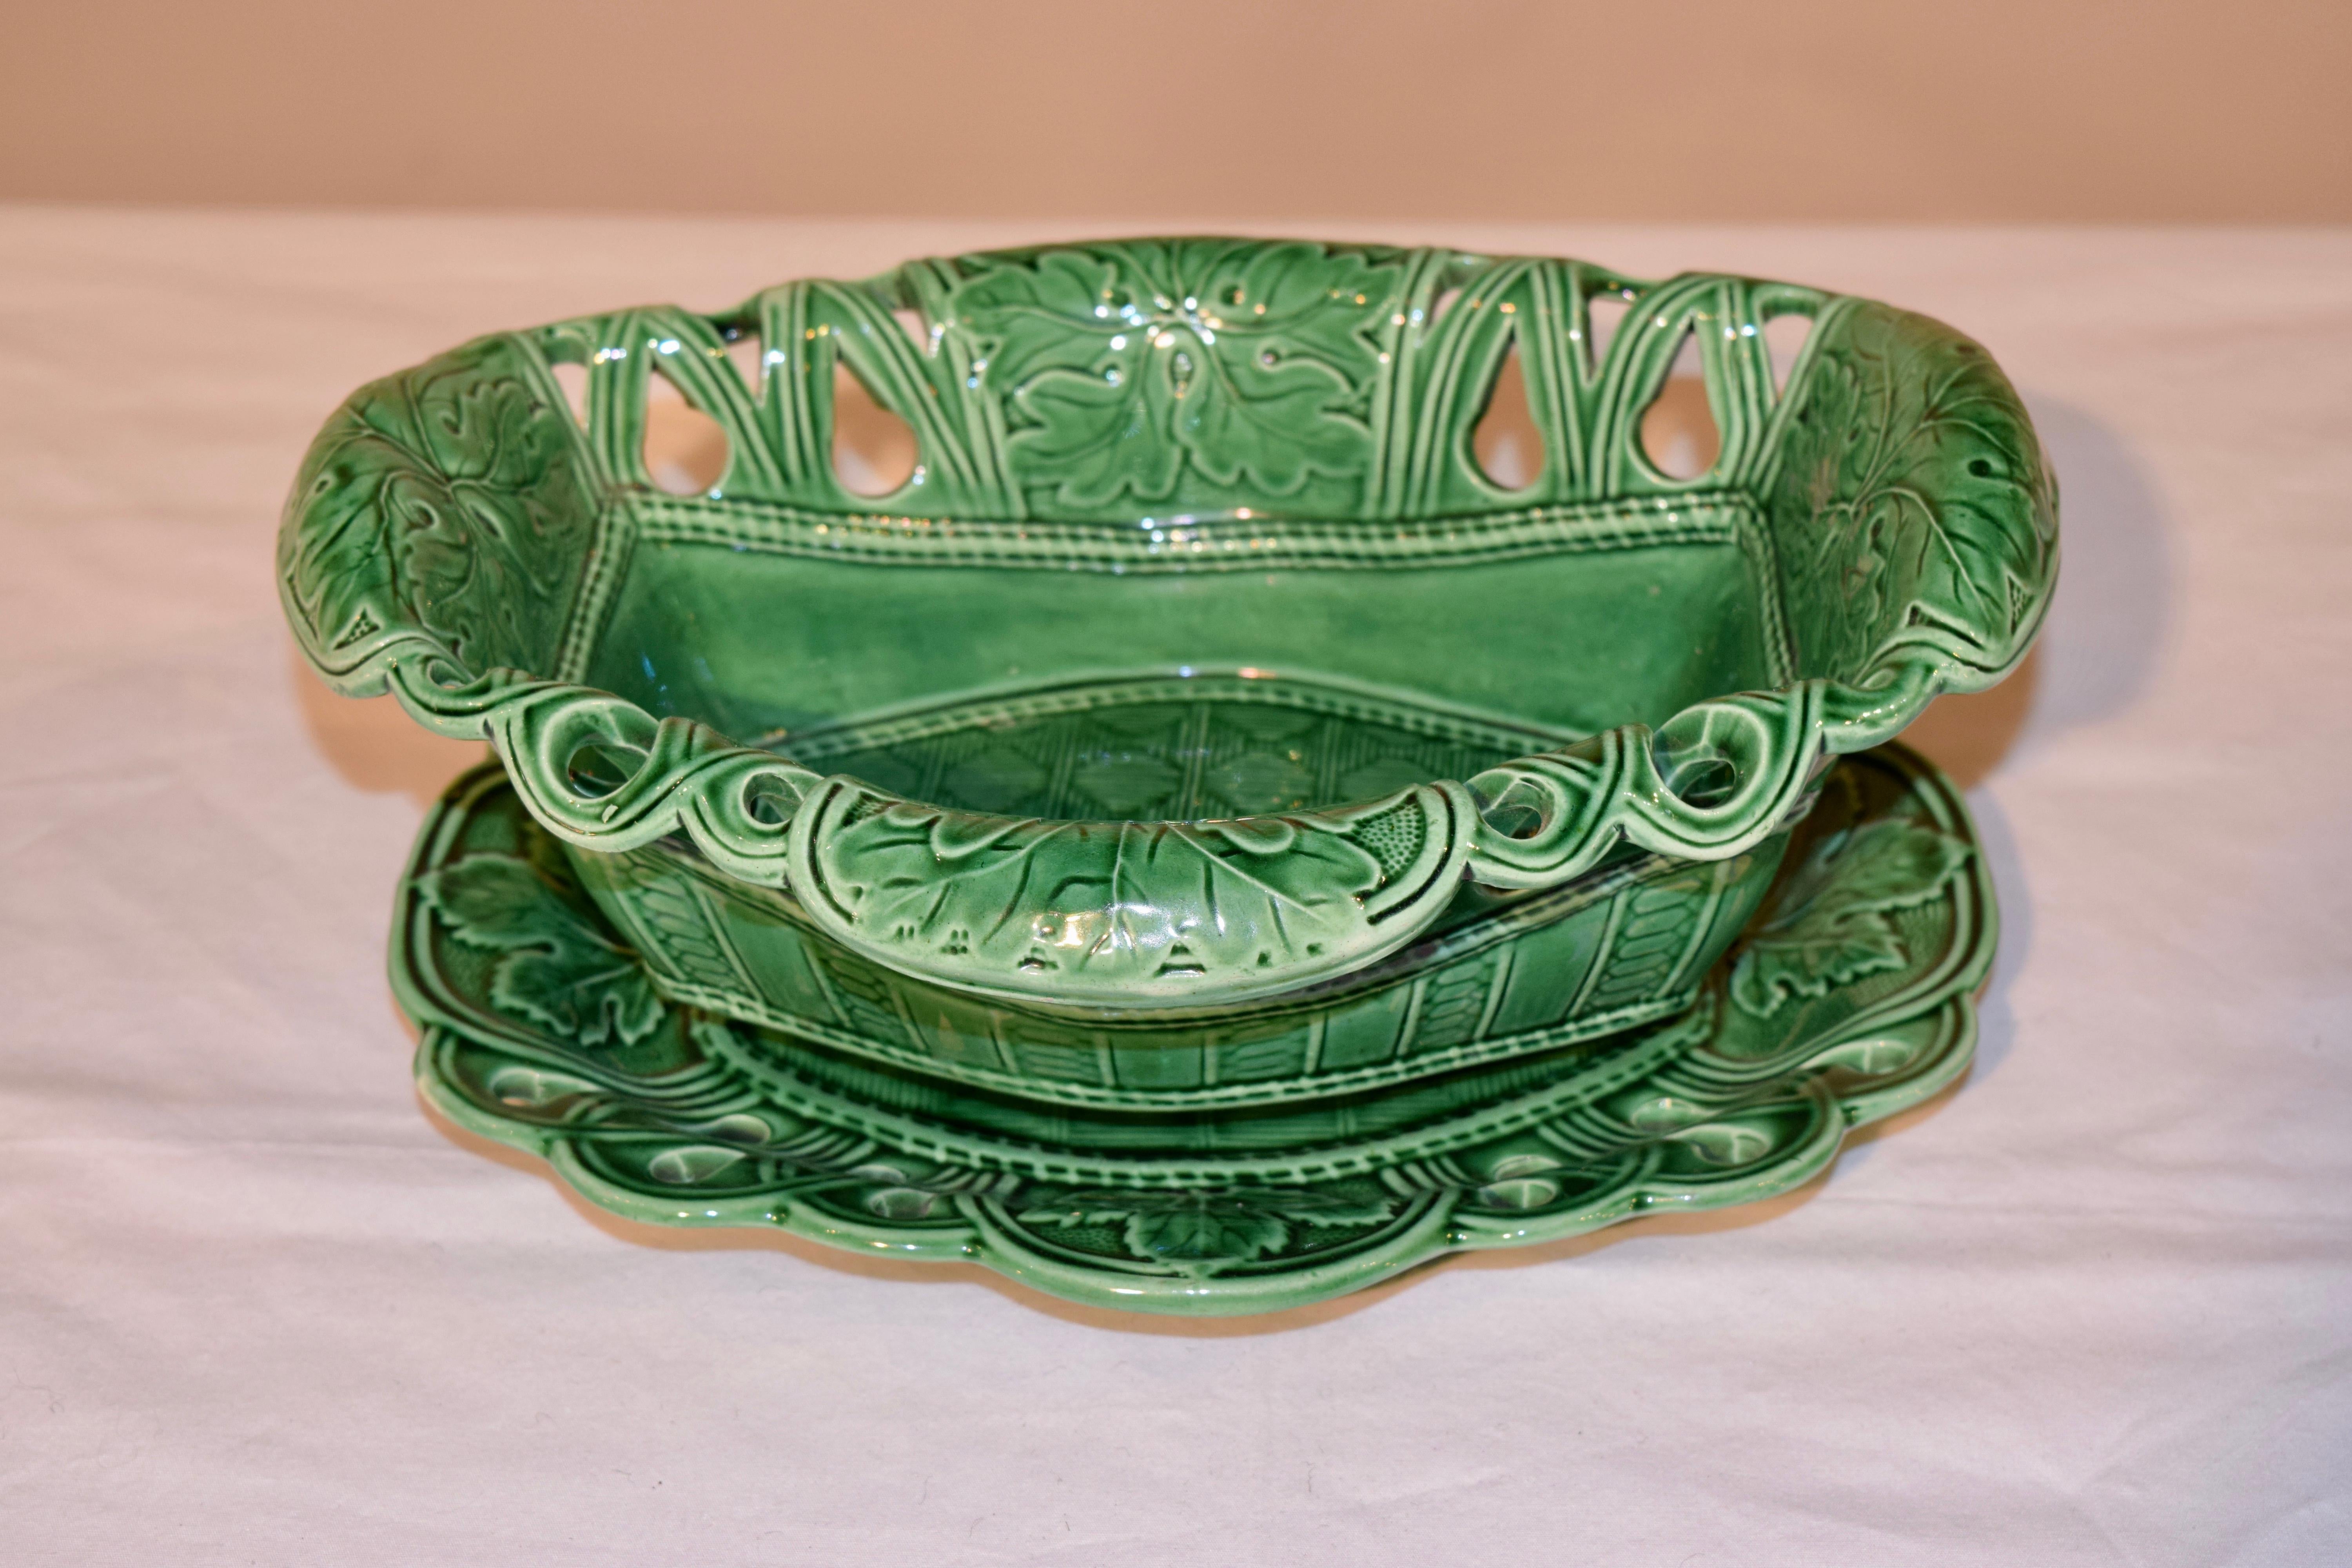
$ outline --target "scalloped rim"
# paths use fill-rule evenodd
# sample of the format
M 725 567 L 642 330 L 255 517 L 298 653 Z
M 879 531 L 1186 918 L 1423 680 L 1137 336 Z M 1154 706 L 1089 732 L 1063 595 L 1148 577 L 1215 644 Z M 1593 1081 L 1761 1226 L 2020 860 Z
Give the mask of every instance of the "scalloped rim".
M 953 1201 L 961 1225 L 951 1228 L 856 1223 L 788 1198 L 731 1203 L 718 1195 L 689 1208 L 605 1179 L 571 1142 L 488 1113 L 446 1079 L 437 1057 L 456 1030 L 427 1029 L 414 1065 L 420 1095 L 436 1112 L 467 1131 L 537 1158 L 583 1198 L 622 1219 L 689 1228 L 777 1230 L 840 1250 L 916 1262 L 975 1264 L 1053 1297 L 1092 1308 L 1176 1316 L 1240 1316 L 1285 1310 L 1377 1286 L 1458 1252 L 1499 1250 L 1563 1241 L 1654 1214 L 1703 1212 L 1763 1202 L 1801 1186 L 1832 1165 L 1852 1132 L 1914 1108 L 1961 1079 L 1972 1060 L 1978 1025 L 1971 998 L 1958 995 L 1894 1025 L 1823 1046 L 1820 1057 L 1855 1053 L 1913 1031 L 1928 1037 L 1900 1068 L 1840 1095 L 1820 1075 L 1805 1078 L 1794 1092 L 1811 1113 L 1808 1133 L 1767 1163 L 1707 1181 L 1667 1177 L 1639 1168 L 1578 1207 L 1528 1220 L 1460 1215 L 1435 1192 L 1409 1204 L 1372 1246 L 1307 1268 L 1190 1277 L 1131 1272 L 1055 1255 L 1025 1241 L 1001 1202 L 960 1194 Z

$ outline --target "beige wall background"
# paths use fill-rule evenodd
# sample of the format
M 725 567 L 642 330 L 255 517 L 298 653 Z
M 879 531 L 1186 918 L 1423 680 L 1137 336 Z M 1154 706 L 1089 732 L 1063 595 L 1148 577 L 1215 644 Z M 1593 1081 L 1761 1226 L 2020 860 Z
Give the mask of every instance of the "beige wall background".
M 306 0 L 21 4 L 0 27 L 0 196 L 82 201 L 1056 217 L 1853 219 L 2315 222 L 2352 218 L 2352 0 L 1908 3 L 1898 0 L 1659 1 L 1622 5 L 1202 0 L 1169 6 L 1042 0 L 994 4 L 409 0 L 363 5 Z

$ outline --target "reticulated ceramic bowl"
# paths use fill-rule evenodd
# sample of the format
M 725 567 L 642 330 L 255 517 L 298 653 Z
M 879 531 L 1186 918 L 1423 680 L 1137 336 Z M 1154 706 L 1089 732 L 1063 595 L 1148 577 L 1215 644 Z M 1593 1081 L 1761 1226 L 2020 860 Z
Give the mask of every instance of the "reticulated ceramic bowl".
M 863 284 L 792 283 L 721 317 L 646 309 L 488 337 L 358 392 L 315 442 L 289 502 L 279 554 L 286 608 L 310 659 L 346 693 L 392 691 L 435 730 L 491 740 L 523 800 L 674 996 L 992 1087 L 1150 1106 L 1315 1094 L 1561 1042 L 1675 1010 L 1738 930 L 1824 760 L 1895 735 L 1938 692 L 1989 685 L 2023 656 L 2055 576 L 2054 489 L 2022 407 L 1980 348 L 1924 317 L 1797 287 L 1699 274 L 1648 284 L 1573 262 L 1204 238 L 1080 245 L 917 262 Z M 859 495 L 833 458 L 839 371 L 909 428 L 920 461 L 891 494 Z M 707 492 L 657 488 L 643 453 L 650 375 L 719 423 L 729 455 Z M 1674 479 L 1645 452 L 1640 426 L 1678 361 L 1696 354 L 1719 447 L 1704 473 Z M 1509 489 L 1481 466 L 1475 434 L 1514 354 L 1541 458 Z M 1814 323 L 1782 383 L 1764 328 L 1783 314 Z M 1626 310 L 1595 356 L 1596 300 Z M 556 371 L 586 369 L 576 418 Z

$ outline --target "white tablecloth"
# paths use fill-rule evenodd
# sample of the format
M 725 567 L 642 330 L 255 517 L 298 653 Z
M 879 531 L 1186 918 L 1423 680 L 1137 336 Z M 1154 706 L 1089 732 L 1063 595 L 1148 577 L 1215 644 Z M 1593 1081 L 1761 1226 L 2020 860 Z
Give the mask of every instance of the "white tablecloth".
M 652 298 L 715 308 L 784 277 L 869 272 L 909 254 L 1045 237 L 1045 226 L 137 214 L 0 207 L 0 1561 L 11 1563 L 2352 1563 L 2352 233 L 1366 227 L 1365 234 L 1588 255 L 1636 272 L 1712 267 L 1799 279 L 1922 308 L 1985 341 L 2026 394 L 2063 476 L 2065 578 L 2040 655 L 2008 688 L 1929 716 L 1926 742 L 1970 786 L 2007 921 L 1974 1076 L 1781 1202 L 1444 1266 L 1367 1294 L 1276 1318 L 1192 1324 L 1076 1310 L 969 1268 L 887 1264 L 755 1235 L 671 1234 L 597 1215 L 530 1165 L 436 1127 L 418 1109 L 382 958 L 392 884 L 425 802 L 477 749 L 427 740 L 384 703 L 340 703 L 301 673 L 281 626 L 269 565 L 278 506 L 307 438 L 344 391 L 478 331 Z

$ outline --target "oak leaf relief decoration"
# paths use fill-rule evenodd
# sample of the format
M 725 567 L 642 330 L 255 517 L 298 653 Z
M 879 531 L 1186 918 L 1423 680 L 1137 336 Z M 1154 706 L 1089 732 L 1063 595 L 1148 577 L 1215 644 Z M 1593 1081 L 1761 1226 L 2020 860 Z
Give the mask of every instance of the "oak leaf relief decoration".
M 593 914 L 574 906 L 578 894 L 555 872 L 520 857 L 476 852 L 416 879 L 415 887 L 457 942 L 500 954 L 493 965 L 489 999 L 581 1045 L 637 1044 L 658 1028 L 666 1010 L 635 951 L 610 941 Z
M 1118 1226 L 1127 1248 L 1138 1258 L 1166 1264 L 1184 1273 L 1207 1273 L 1276 1253 L 1290 1245 L 1297 1226 L 1326 1227 L 1370 1225 L 1386 1220 L 1395 1211 L 1392 1201 L 1329 1188 L 1235 1186 L 1179 1190 L 1104 1189 L 1071 1192 L 1055 1202 L 1025 1210 L 1020 1216 L 1024 1224 L 1062 1226 Z
M 1788 447 L 1772 506 L 1806 672 L 1857 680 L 1893 647 L 1924 631 L 1979 668 L 2000 668 L 2016 656 L 2046 593 L 2056 534 L 2054 490 L 2038 441 L 2006 379 L 1979 346 L 1955 336 L 1921 331 L 1915 319 L 1884 306 L 1860 304 L 1847 313 L 1819 352 Z
M 1831 836 L 1790 878 L 1771 918 L 1749 937 L 1733 969 L 1730 990 L 1737 1005 L 1756 1016 L 1768 1017 L 1795 995 L 1820 996 L 1865 975 L 1902 968 L 1907 957 L 1890 913 L 1929 902 L 1967 862 L 1971 851 L 1966 841 L 1914 822 L 1889 819 Z
M 1208 489 L 1280 498 L 1296 494 L 1314 477 L 1354 478 L 1370 466 L 1372 437 L 1359 401 L 1381 357 L 1368 334 L 1391 316 L 1398 269 L 1364 253 L 1307 244 L 1185 239 L 1063 249 L 998 262 L 955 289 L 953 318 L 981 343 L 982 374 L 1006 391 L 1015 423 L 1006 457 L 1029 487 L 1047 487 L 1061 508 L 1106 509 L 1126 497 L 1145 504 L 1186 499 Z
M 368 643 L 404 633 L 425 632 L 476 673 L 498 667 L 533 668 L 551 657 L 601 500 L 566 409 L 533 379 L 522 347 L 493 337 L 362 389 L 331 420 L 307 459 L 290 505 L 295 521 L 281 540 L 281 569 L 290 600 L 331 666 L 364 656 Z

